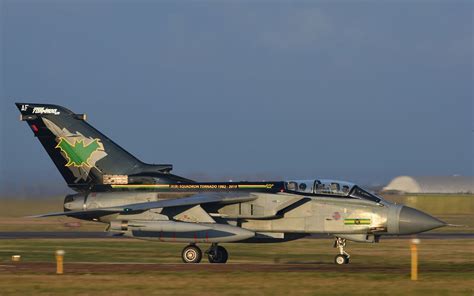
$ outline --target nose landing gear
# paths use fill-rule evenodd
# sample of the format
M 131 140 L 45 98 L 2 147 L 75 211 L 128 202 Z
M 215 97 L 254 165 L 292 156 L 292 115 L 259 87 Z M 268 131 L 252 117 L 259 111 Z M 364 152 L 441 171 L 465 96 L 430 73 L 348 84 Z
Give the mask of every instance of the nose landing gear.
M 350 256 L 346 251 L 345 253 L 344 248 L 346 244 L 346 239 L 345 239 L 337 237 L 336 236 L 334 244 L 334 248 L 338 248 L 339 250 L 339 254 L 335 256 L 335 263 L 339 265 L 348 264 L 350 260 Z

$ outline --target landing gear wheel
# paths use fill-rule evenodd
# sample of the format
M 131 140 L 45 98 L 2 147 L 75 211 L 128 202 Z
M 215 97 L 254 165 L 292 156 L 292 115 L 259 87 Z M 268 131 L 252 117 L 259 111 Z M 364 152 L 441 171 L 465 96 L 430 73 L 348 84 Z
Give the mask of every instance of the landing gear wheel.
M 202 257 L 202 252 L 200 248 L 195 245 L 189 245 L 185 247 L 182 252 L 182 259 L 184 263 L 198 263 L 201 261 Z
M 222 246 L 218 246 L 214 248 L 214 250 L 209 251 L 208 255 L 208 259 L 210 263 L 226 263 L 228 259 L 228 254 L 227 250 L 223 247 Z
M 339 265 L 348 264 L 349 262 L 349 258 L 348 256 L 343 254 L 343 255 L 340 254 L 335 256 L 335 263 Z
M 346 240 L 342 238 L 336 237 L 334 244 L 334 247 L 339 249 L 339 253 L 335 258 L 335 263 L 339 265 L 347 264 L 349 263 L 350 255 L 346 252 L 345 252 L 344 248 L 346 244 Z

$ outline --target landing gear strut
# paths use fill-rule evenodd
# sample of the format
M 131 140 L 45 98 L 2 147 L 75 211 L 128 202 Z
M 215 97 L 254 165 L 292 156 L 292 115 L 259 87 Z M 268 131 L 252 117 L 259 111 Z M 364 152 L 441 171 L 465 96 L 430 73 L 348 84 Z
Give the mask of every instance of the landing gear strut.
M 198 263 L 201 261 L 202 257 L 202 253 L 201 249 L 194 244 L 190 244 L 183 249 L 182 254 L 182 259 L 184 263 Z
M 226 263 L 228 259 L 228 254 L 227 250 L 223 247 L 218 245 L 217 243 L 213 243 L 210 247 L 206 252 L 208 255 L 208 259 L 210 263 Z
M 346 252 L 345 253 L 344 248 L 346 244 L 346 239 L 345 239 L 337 237 L 336 236 L 334 244 L 334 248 L 338 248 L 339 250 L 339 254 L 335 256 L 335 263 L 339 265 L 346 264 L 350 263 L 349 262 L 350 255 Z

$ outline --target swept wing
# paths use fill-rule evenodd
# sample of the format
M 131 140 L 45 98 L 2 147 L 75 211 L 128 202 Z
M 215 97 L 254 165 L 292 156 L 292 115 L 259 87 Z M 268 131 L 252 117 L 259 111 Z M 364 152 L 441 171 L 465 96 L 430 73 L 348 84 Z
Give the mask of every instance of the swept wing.
M 188 197 L 155 201 L 149 202 L 124 205 L 116 207 L 110 207 L 79 211 L 73 211 L 50 213 L 32 216 L 31 217 L 37 218 L 59 216 L 83 216 L 85 215 L 98 216 L 116 213 L 123 213 L 144 211 L 157 208 L 166 208 L 175 207 L 196 205 L 213 203 L 220 204 L 230 204 L 255 200 L 258 197 L 250 194 L 246 195 L 234 195 L 214 193 L 214 194 L 209 193 L 207 194 L 198 194 Z

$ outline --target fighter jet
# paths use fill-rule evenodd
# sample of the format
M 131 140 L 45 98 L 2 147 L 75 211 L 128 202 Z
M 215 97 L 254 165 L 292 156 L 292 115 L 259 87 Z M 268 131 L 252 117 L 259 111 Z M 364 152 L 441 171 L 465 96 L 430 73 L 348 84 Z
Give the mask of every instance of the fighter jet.
M 85 114 L 77 114 L 61 106 L 44 104 L 16 103 L 21 115 L 21 120 L 26 122 L 47 152 L 71 189 L 77 192 L 66 196 L 64 200 L 64 212 L 40 215 L 35 217 L 67 216 L 104 223 L 107 231 L 114 235 L 161 242 L 181 242 L 186 244 L 181 255 L 183 263 L 199 263 L 204 255 L 198 244 L 211 244 L 205 252 L 210 263 L 226 263 L 229 256 L 227 250 L 220 243 L 267 243 L 284 242 L 303 238 L 313 234 L 326 234 L 334 238 L 334 247 L 338 249 L 334 262 L 338 264 L 348 264 L 351 256 L 345 251 L 346 241 L 375 243 L 384 235 L 414 234 L 445 226 L 445 223 L 423 212 L 403 205 L 392 203 L 354 183 L 316 178 L 305 180 L 287 180 L 259 182 L 197 182 L 171 173 L 172 164 L 148 164 L 139 160 L 87 123 Z

